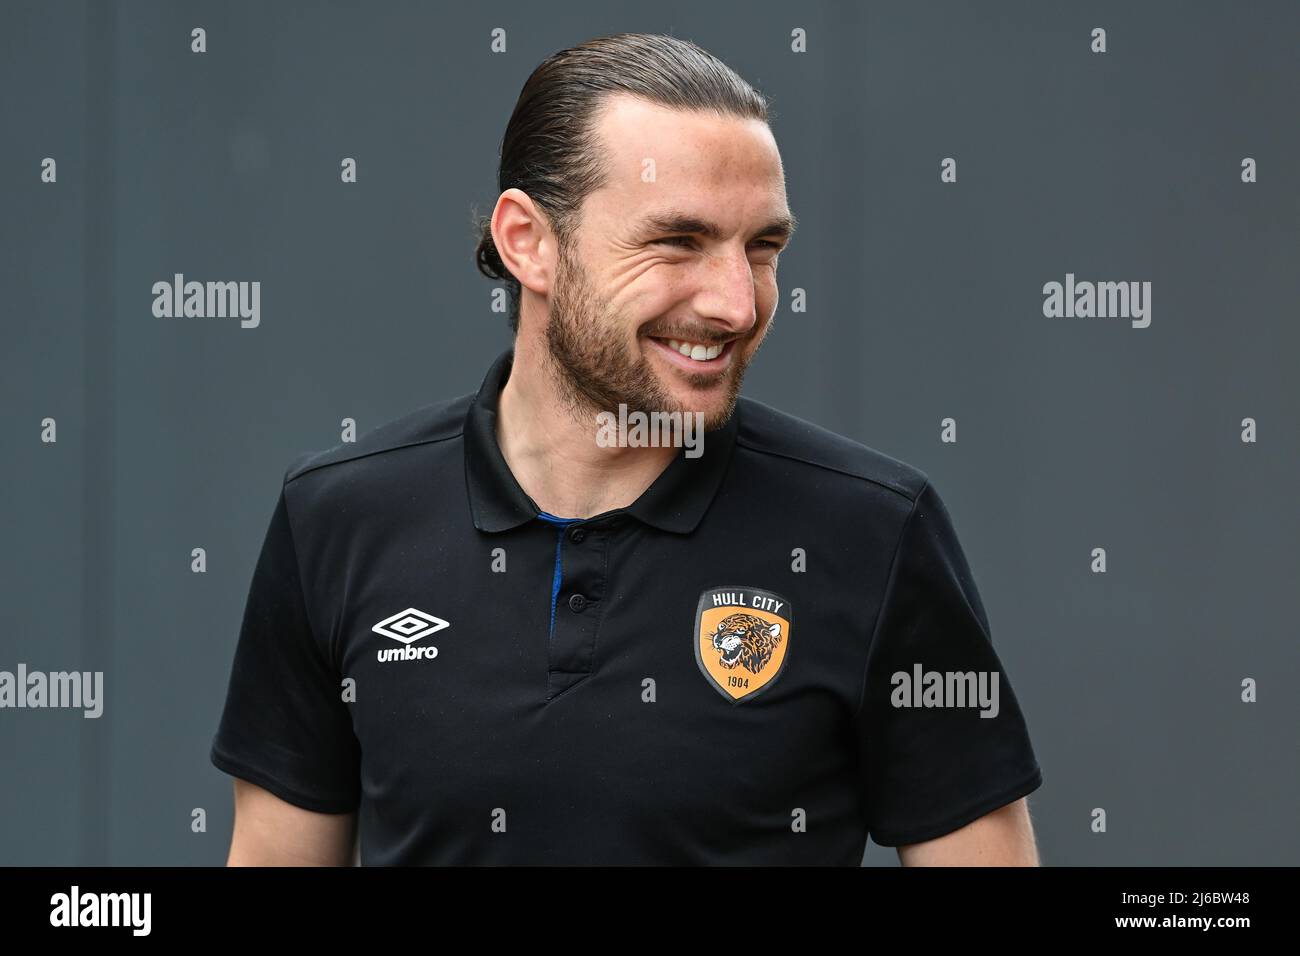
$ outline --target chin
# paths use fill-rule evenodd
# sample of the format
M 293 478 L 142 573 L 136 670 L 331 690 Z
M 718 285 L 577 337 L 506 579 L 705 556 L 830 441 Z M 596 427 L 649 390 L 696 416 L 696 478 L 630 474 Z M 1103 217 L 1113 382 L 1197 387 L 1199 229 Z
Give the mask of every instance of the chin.
M 725 385 L 707 394 L 695 393 L 688 395 L 674 395 L 674 409 L 687 413 L 702 413 L 705 430 L 713 430 L 725 423 L 725 416 L 729 416 L 734 406 L 732 402 L 729 385 Z
M 668 412 L 702 413 L 705 429 L 712 430 L 724 424 L 734 408 L 737 389 L 736 379 L 747 362 L 748 354 L 730 354 L 724 357 L 725 369 L 720 371 L 689 373 L 673 360 L 667 359 L 652 344 L 646 344 L 653 356 L 647 369 L 655 380 L 656 391 L 662 396 Z

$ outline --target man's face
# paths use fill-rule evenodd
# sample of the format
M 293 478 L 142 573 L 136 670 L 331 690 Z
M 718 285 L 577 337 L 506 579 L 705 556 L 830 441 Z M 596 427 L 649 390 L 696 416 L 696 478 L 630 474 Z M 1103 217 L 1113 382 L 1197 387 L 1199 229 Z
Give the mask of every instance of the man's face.
M 561 249 L 549 301 L 548 347 L 566 394 L 578 412 L 617 412 L 620 402 L 630 411 L 703 412 L 705 428 L 717 428 L 732 414 L 745 369 L 768 330 L 777 301 L 777 255 L 793 230 L 778 150 L 766 123 L 673 110 L 621 95 L 607 101 L 597 128 L 611 168 L 608 184 L 586 196 L 571 249 Z

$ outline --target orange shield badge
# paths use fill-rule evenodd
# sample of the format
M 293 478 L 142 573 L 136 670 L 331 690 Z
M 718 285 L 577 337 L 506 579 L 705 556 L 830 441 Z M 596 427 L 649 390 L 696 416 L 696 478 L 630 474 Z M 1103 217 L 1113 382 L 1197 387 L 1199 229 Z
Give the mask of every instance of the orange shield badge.
M 738 702 L 754 696 L 766 689 L 778 678 L 788 657 L 791 633 L 792 608 L 788 600 L 772 592 L 749 587 L 721 586 L 706 590 L 701 596 L 696 615 L 694 642 L 696 659 L 701 671 L 715 689 L 729 701 Z

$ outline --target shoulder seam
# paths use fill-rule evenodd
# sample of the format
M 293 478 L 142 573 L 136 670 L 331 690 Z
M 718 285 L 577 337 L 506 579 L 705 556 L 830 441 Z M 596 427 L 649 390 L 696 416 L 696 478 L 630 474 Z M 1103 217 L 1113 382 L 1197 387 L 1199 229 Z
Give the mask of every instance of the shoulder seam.
M 870 635 L 867 642 L 858 704 L 854 712 L 855 719 L 860 715 L 865 701 L 865 692 L 868 674 L 868 666 L 879 629 L 890 600 L 898 569 L 902 545 L 909 527 L 915 514 L 917 504 L 931 482 L 928 476 L 912 502 L 912 506 L 902 525 L 899 533 L 882 597 Z
M 391 445 L 332 461 L 323 462 L 306 468 L 285 479 L 287 485 L 305 475 L 324 468 L 361 460 L 377 455 L 412 447 L 455 439 L 463 436 L 463 423 L 453 433 L 441 435 L 395 445 Z M 312 457 L 315 453 L 308 453 L 306 457 Z
M 751 451 L 797 462 L 874 484 L 896 493 L 914 505 L 915 501 L 899 488 L 865 475 L 822 462 L 751 443 L 738 435 L 735 443 Z M 919 469 L 915 469 L 925 479 L 921 491 L 930 480 Z M 920 490 L 916 495 L 919 499 Z

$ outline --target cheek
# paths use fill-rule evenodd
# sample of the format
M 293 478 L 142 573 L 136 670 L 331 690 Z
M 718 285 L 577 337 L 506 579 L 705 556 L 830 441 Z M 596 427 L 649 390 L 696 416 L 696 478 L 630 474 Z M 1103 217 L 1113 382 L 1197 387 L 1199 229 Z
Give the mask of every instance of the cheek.
M 610 279 L 610 291 L 614 294 L 640 289 L 646 289 L 680 283 L 684 271 L 680 265 L 659 255 L 648 255 L 644 257 L 626 262 Z
M 763 307 L 760 311 L 760 315 L 768 315 L 773 311 L 779 297 L 779 288 L 775 269 L 764 266 L 761 272 L 755 271 L 755 290 L 756 299 Z
M 653 258 L 638 263 L 620 275 L 611 291 L 610 307 L 640 323 L 653 320 L 679 308 L 708 283 L 708 273 L 692 269 L 692 263 Z M 756 305 L 760 318 L 773 312 L 779 293 L 775 266 L 771 263 L 754 263 L 751 267 Z
M 647 269 L 640 273 L 636 279 L 622 288 L 618 296 L 618 309 L 625 314 L 646 322 L 661 317 L 691 295 L 691 281 L 684 271 L 667 264 L 661 264 Z

